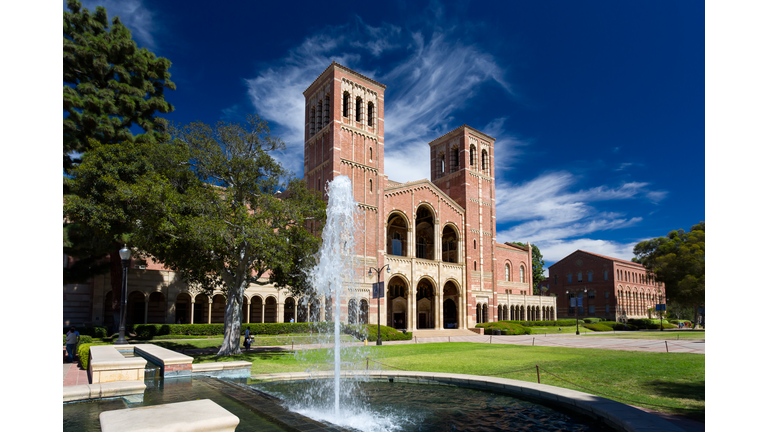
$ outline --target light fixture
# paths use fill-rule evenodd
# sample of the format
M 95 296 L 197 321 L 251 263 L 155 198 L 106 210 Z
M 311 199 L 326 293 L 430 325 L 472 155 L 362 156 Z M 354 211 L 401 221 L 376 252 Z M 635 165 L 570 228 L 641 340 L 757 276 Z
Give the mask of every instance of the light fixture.
M 121 259 L 122 260 L 126 261 L 130 259 L 131 257 L 131 253 L 130 248 L 129 250 L 125 244 L 123 248 L 119 250 L 119 255 Z

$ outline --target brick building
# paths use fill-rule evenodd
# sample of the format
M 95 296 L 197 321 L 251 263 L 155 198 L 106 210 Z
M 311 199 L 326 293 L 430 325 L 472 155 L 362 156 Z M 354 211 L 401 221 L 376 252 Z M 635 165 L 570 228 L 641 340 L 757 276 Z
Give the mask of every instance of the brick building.
M 665 303 L 664 284 L 654 281 L 641 264 L 584 251 L 577 250 L 549 267 L 549 277 L 539 285 L 547 288 L 547 294 L 557 296 L 557 313 L 560 318 L 576 318 L 578 311 L 578 317 L 596 317 L 612 321 L 625 321 L 631 318 L 648 318 L 648 308 L 654 308 L 657 303 Z M 571 307 L 569 298 L 582 298 L 583 306 L 579 308 Z
M 334 62 L 304 92 L 305 110 L 304 178 L 309 188 L 324 194 L 327 182 L 339 175 L 349 176 L 360 211 L 359 225 L 364 233 L 356 244 L 359 263 L 358 279 L 349 290 L 341 311 L 346 317 L 347 305 L 360 304 L 363 321 L 376 323 L 378 301 L 372 298 L 372 284 L 378 275 L 367 276 L 367 268 L 389 266 L 392 273 L 381 272 L 386 291 L 381 303 L 382 324 L 404 329 L 472 328 L 476 323 L 509 319 L 556 319 L 555 298 L 532 296 L 530 247 L 496 243 L 494 144 L 495 139 L 465 124 L 430 142 L 430 178 L 403 183 L 389 180 L 384 172 L 384 95 L 386 86 Z M 224 296 L 218 292 L 211 296 L 195 292 L 175 279 L 174 274 L 153 263 L 152 268 L 131 270 L 129 277 L 129 322 L 223 322 Z M 268 286 L 251 286 L 246 291 L 243 309 L 243 322 L 284 322 L 294 318 L 297 322 L 306 321 L 309 316 L 325 319 L 326 308 L 321 304 L 304 305 L 284 292 Z M 90 286 L 80 286 L 79 297 L 86 298 L 85 291 L 90 291 L 90 301 L 83 307 L 95 326 L 104 315 L 111 298 L 108 276 L 94 278 Z M 65 287 L 65 325 L 67 320 L 66 298 L 77 290 L 75 286 Z

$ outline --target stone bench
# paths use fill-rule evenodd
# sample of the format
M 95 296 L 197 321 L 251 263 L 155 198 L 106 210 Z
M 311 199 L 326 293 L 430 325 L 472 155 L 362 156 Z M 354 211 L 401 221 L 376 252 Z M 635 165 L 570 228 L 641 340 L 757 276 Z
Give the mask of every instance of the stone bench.
M 147 385 L 140 381 L 117 381 L 105 383 L 79 385 L 63 387 L 63 402 L 103 398 L 132 396 L 137 395 L 143 395 Z
M 192 364 L 192 373 L 195 375 L 199 375 L 230 378 L 246 378 L 250 377 L 252 364 L 251 362 L 241 361 L 230 361 L 226 362 L 200 363 Z
M 162 377 L 173 377 L 190 376 L 192 372 L 192 364 L 193 358 L 189 356 L 164 348 L 151 344 L 138 344 L 133 346 L 134 354 L 148 359 L 160 366 L 161 370 L 160 372 Z
M 109 411 L 102 412 L 99 416 L 102 432 L 116 432 L 187 431 L 203 432 L 214 431 L 234 431 L 239 423 L 239 418 L 209 399 L 200 400 Z
M 90 358 L 88 372 L 91 384 L 105 383 L 119 381 L 138 381 L 143 382 L 146 363 L 145 359 L 138 357 L 128 358 L 123 356 L 117 349 L 120 346 L 110 345 L 99 345 L 95 346 L 91 346 L 89 354 Z

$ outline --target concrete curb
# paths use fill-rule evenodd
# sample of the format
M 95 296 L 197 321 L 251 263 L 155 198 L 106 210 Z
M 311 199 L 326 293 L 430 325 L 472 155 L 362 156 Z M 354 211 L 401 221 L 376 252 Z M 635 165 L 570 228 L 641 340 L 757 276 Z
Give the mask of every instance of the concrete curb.
M 132 395 L 143 394 L 147 386 L 143 382 L 135 381 L 116 381 L 114 382 L 69 386 L 63 388 L 63 402 L 112 397 L 116 397 Z
M 633 432 L 649 432 L 653 431 L 682 432 L 684 431 L 664 419 L 625 404 L 601 397 L 578 391 L 554 386 L 504 378 L 457 374 L 410 371 L 368 371 L 343 371 L 342 378 L 357 375 L 367 375 L 369 379 L 419 383 L 452 385 L 500 392 L 531 399 L 558 404 L 565 408 L 601 420 L 618 431 Z M 315 373 L 298 372 L 252 375 L 252 379 L 267 382 L 333 378 L 333 371 L 324 371 Z

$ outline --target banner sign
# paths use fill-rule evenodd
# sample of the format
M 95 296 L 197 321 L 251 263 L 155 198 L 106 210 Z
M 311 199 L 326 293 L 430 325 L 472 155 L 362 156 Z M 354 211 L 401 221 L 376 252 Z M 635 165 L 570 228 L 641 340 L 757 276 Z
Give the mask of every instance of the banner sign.
M 372 283 L 373 287 L 373 297 L 374 299 L 379 298 L 384 298 L 384 282 L 383 282 Z
M 577 306 L 581 308 L 582 306 L 583 308 L 583 298 L 579 297 L 578 299 L 577 297 Z
M 666 304 L 656 304 L 656 311 L 666 311 Z
M 576 298 L 571 298 L 570 301 L 570 307 L 576 307 Z

